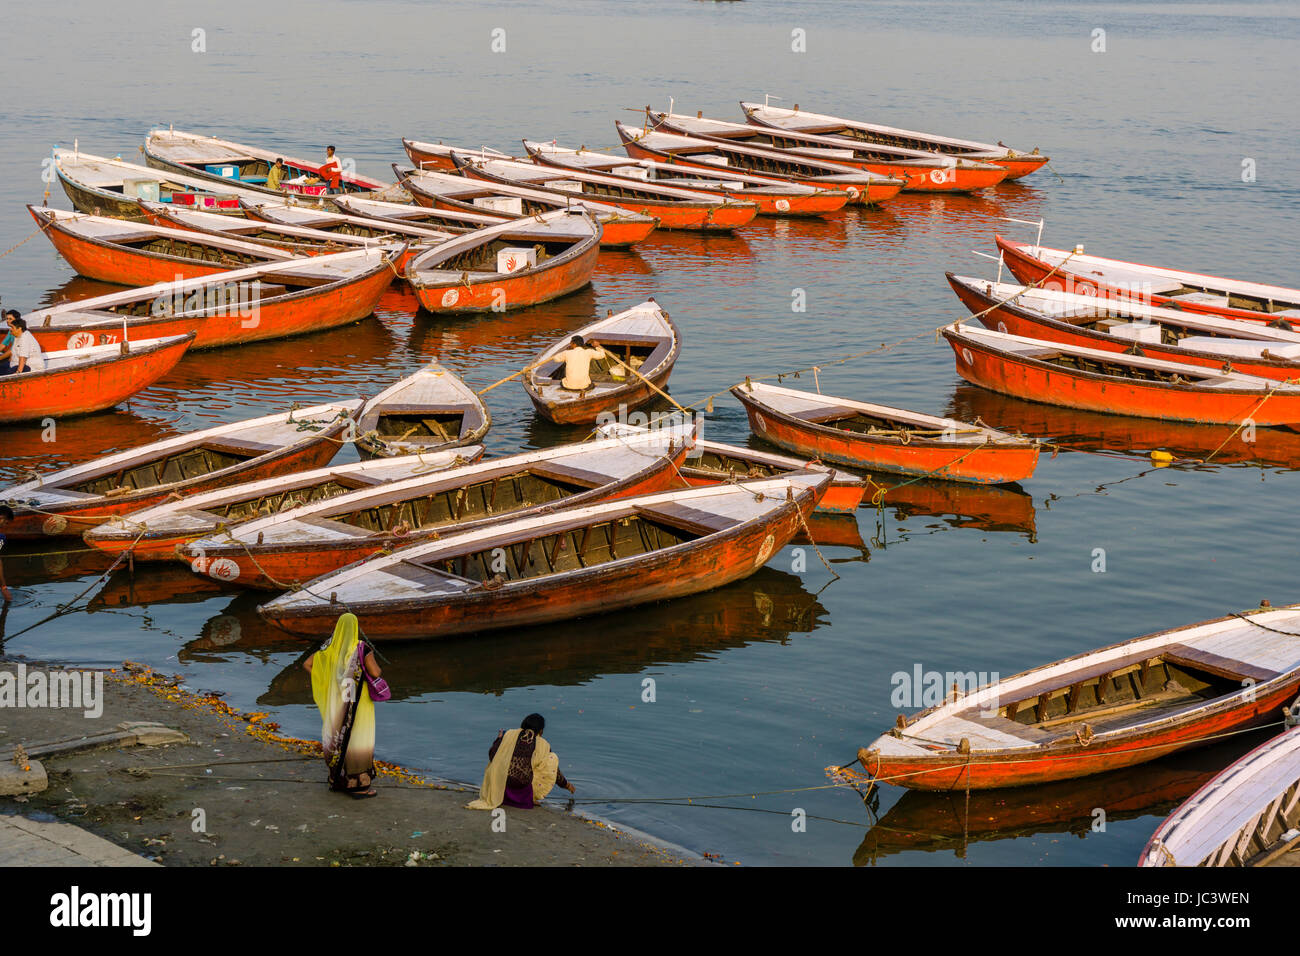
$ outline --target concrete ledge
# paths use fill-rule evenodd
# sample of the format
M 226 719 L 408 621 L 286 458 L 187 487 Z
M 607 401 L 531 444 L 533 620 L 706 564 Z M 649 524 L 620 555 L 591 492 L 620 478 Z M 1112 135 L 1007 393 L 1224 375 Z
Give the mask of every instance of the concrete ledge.
M 46 771 L 40 761 L 30 758 L 27 762 L 27 770 L 17 766 L 10 760 L 0 761 L 0 795 L 11 796 L 41 792 L 47 788 L 48 782 Z

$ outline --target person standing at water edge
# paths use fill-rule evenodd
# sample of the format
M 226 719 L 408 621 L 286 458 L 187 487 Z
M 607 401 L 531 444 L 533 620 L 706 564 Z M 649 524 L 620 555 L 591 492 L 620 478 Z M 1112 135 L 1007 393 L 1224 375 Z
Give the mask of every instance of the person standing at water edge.
M 16 373 L 29 372 L 45 371 L 45 360 L 43 351 L 35 337 L 28 329 L 25 320 L 20 317 L 16 311 L 10 310 L 6 315 L 10 332 L 14 339 L 11 358 L 12 372 Z
M 3 550 L 7 539 L 3 531 L 8 522 L 13 519 L 14 513 L 8 505 L 0 505 L 0 597 L 6 605 L 10 603 L 12 599 L 11 593 L 5 581 L 3 570 Z
M 331 640 L 302 665 L 311 674 L 312 694 L 322 718 L 322 740 L 330 788 L 358 798 L 373 797 L 378 793 L 371 785 L 375 775 L 374 761 L 375 725 L 374 707 L 365 675 L 378 679 L 381 672 L 370 649 L 359 640 L 359 626 L 356 616 L 347 612 L 338 620 Z
M 467 805 L 468 809 L 493 810 L 503 805 L 523 809 L 531 809 L 546 796 L 556 784 L 574 794 L 575 789 L 559 769 L 557 756 L 552 752 L 548 743 L 541 735 L 545 725 L 544 717 L 535 713 L 527 716 L 518 730 L 500 731 L 489 751 L 489 764 L 485 772 L 478 798 Z
M 320 173 L 327 183 L 329 193 L 334 194 L 342 192 L 341 185 L 342 169 L 341 162 L 335 154 L 335 149 L 334 145 L 328 145 L 326 162 L 320 167 Z

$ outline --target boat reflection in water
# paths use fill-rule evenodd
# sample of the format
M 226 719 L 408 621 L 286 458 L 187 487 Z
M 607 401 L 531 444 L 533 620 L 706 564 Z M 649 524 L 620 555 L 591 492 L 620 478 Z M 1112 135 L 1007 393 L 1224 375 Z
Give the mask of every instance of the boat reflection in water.
M 1090 451 L 1132 452 L 1139 455 L 1162 450 L 1197 464 L 1208 460 L 1215 464 L 1250 464 L 1294 470 L 1300 467 L 1300 434 L 1285 428 L 1256 428 L 1252 434 L 1243 429 L 1234 434 L 1232 427 L 1169 422 L 1154 419 L 1096 413 L 1028 402 L 968 385 L 958 386 L 947 410 L 950 415 L 972 419 L 977 416 L 991 425 L 1049 440 L 1064 447 Z
M 1157 822 L 1216 774 L 1266 738 L 1268 730 L 1245 734 L 1216 745 L 1174 755 L 1124 770 L 1032 787 L 969 792 L 959 791 L 940 792 L 909 790 L 871 827 L 853 855 L 854 866 L 873 866 L 883 857 L 910 851 L 950 852 L 964 860 L 969 844 L 1027 837 L 1047 833 L 1069 833 L 1083 839 L 1093 832 L 1102 809 L 1106 824 L 1151 815 Z
M 571 622 L 529 628 L 526 632 L 449 639 L 436 642 L 398 642 L 379 646 L 386 659 L 383 666 L 395 700 L 451 692 L 503 694 L 507 689 L 539 685 L 577 685 L 605 675 L 636 673 L 651 665 L 688 663 L 755 643 L 786 642 L 792 633 L 810 633 L 823 624 L 827 612 L 798 576 L 768 567 L 743 580 L 714 591 L 586 620 L 576 629 Z M 267 692 L 257 700 L 260 707 L 302 704 L 310 701 L 309 675 L 300 667 L 303 659 L 317 648 L 314 644 L 275 678 Z M 246 639 L 231 645 L 239 650 L 250 649 Z
M 112 565 L 113 557 L 95 549 L 86 547 L 77 539 L 63 539 L 49 542 L 11 542 L 4 550 L 2 556 L 5 581 L 10 588 L 30 587 L 102 574 Z
M 908 481 L 905 477 L 880 474 L 872 477 L 876 486 L 870 493 L 876 493 L 881 485 L 885 487 L 883 507 L 892 509 L 899 520 L 920 516 L 931 516 L 939 518 L 952 527 L 977 529 L 990 532 L 1011 532 L 1023 535 L 1032 542 L 1036 540 L 1036 515 L 1032 497 L 1016 484 L 986 485 L 925 479 Z M 872 501 L 864 500 L 863 508 L 872 507 Z
M 193 572 L 188 564 L 177 562 L 171 563 L 155 562 L 132 569 L 124 566 L 113 572 L 89 601 L 87 607 L 89 612 L 134 607 L 145 607 L 155 604 L 183 604 L 201 602 L 223 593 L 236 593 L 241 589 Z M 114 556 L 106 554 L 110 562 Z

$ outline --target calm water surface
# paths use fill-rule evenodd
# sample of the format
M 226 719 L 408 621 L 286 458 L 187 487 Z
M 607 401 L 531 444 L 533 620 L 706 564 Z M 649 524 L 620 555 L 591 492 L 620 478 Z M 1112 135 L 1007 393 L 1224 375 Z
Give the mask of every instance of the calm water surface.
M 592 288 L 544 308 L 483 318 L 433 319 L 395 290 L 373 320 L 333 333 L 187 357 L 172 375 L 114 412 L 61 424 L 53 445 L 32 428 L 0 429 L 0 480 L 302 402 L 369 394 L 436 356 L 479 388 L 516 370 L 553 338 L 653 294 L 682 326 L 687 346 L 671 383 L 678 400 L 694 401 L 741 379 L 819 363 L 926 331 L 963 314 L 942 272 L 985 273 L 993 264 L 973 257 L 998 230 L 1027 235 L 999 218 L 1047 219 L 1047 244 L 1295 286 L 1299 163 L 1293 145 L 1298 11 L 1294 4 L 699 2 L 417 3 L 387 2 L 251 3 L 173 4 L 166 19 L 136 0 L 109 6 L 9 5 L 0 46 L 7 87 L 0 104 L 0 252 L 32 233 L 23 204 L 42 200 L 41 160 L 55 144 L 131 159 L 149 127 L 168 123 L 313 157 L 329 142 L 374 176 L 403 160 L 400 136 L 514 149 L 522 136 L 604 148 L 616 142 L 612 121 L 648 103 L 738 119 L 737 101 L 772 93 L 809 108 L 1046 151 L 1052 170 L 973 197 L 902 196 L 881 211 L 852 211 L 821 222 L 761 220 L 725 239 L 660 233 L 631 253 L 604 253 Z M 1072 413 L 996 398 L 960 382 L 947 347 L 925 335 L 894 350 L 823 371 L 824 391 L 983 419 L 1107 455 L 1061 452 L 1018 491 L 915 485 L 888 507 L 818 529 L 838 582 L 811 556 L 800 573 L 789 548 L 749 581 L 690 600 L 528 631 L 384 650 L 397 700 L 379 709 L 381 756 L 476 781 L 494 732 L 537 709 L 581 797 L 618 799 L 745 794 L 686 806 L 604 802 L 587 808 L 691 848 L 750 864 L 1131 864 L 1161 816 L 1236 752 L 1231 747 L 1083 783 L 960 800 L 886 790 L 874 818 L 850 791 L 814 790 L 750 798 L 750 793 L 823 786 L 825 766 L 845 762 L 893 721 L 891 674 L 914 670 L 1012 672 L 1124 638 L 1257 604 L 1297 600 L 1298 439 L 1272 432 L 1251 449 L 1231 442 L 1210 467 L 1152 469 L 1144 453 L 1158 446 L 1203 458 L 1223 440 L 1219 432 Z M 130 657 L 186 676 L 191 687 L 221 689 L 236 706 L 269 710 L 289 733 L 312 737 L 320 727 L 299 662 L 308 650 L 261 625 L 252 596 L 220 591 L 181 569 L 111 577 L 84 612 L 8 641 L 8 653 L 106 666 Z M 6 557 L 6 573 L 22 592 L 2 625 L 12 635 L 87 588 L 103 568 L 76 552 Z M 21 308 L 91 292 L 38 236 L 0 259 L 2 303 Z M 553 444 L 573 434 L 537 422 L 520 387 L 491 391 L 491 454 Z M 706 421 L 709 438 L 743 443 L 748 431 L 739 405 L 724 397 Z M 806 833 L 791 832 L 794 807 L 810 815 Z M 808 53 L 790 52 L 794 29 L 806 30 Z M 206 30 L 207 53 L 191 52 L 193 29 Z M 506 52 L 489 52 L 495 27 L 506 30 Z M 1093 808 L 1107 808 L 1106 831 L 1092 832 Z M 1105 548 L 1107 572 L 1092 573 L 1093 549 Z M 1242 183 L 1242 160 L 1254 159 L 1258 181 Z M 806 291 L 807 312 L 791 312 L 793 290 Z M 1092 53 L 1093 30 L 1105 29 L 1106 53 Z M 644 678 L 656 681 L 657 701 L 642 701 Z

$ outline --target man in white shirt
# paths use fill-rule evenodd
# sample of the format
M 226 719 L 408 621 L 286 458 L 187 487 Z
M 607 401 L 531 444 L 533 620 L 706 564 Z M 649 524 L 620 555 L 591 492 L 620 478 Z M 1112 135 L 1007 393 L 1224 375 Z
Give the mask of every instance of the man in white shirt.
M 325 179 L 330 194 L 342 193 L 341 183 L 342 171 L 342 164 L 336 155 L 334 146 L 330 144 L 327 148 L 327 157 L 325 162 L 320 168 L 321 177 Z
M 28 330 L 25 320 L 13 313 L 8 313 L 7 318 L 10 331 L 14 338 L 11 359 L 15 373 L 32 372 L 40 372 L 45 370 L 45 359 L 41 347 L 33 334 Z
M 571 338 L 570 347 L 556 355 L 556 359 L 564 363 L 565 375 L 560 386 L 567 390 L 581 392 L 591 388 L 590 367 L 592 361 L 601 357 L 604 353 L 597 342 L 592 341 L 589 348 L 580 335 L 576 335 Z

